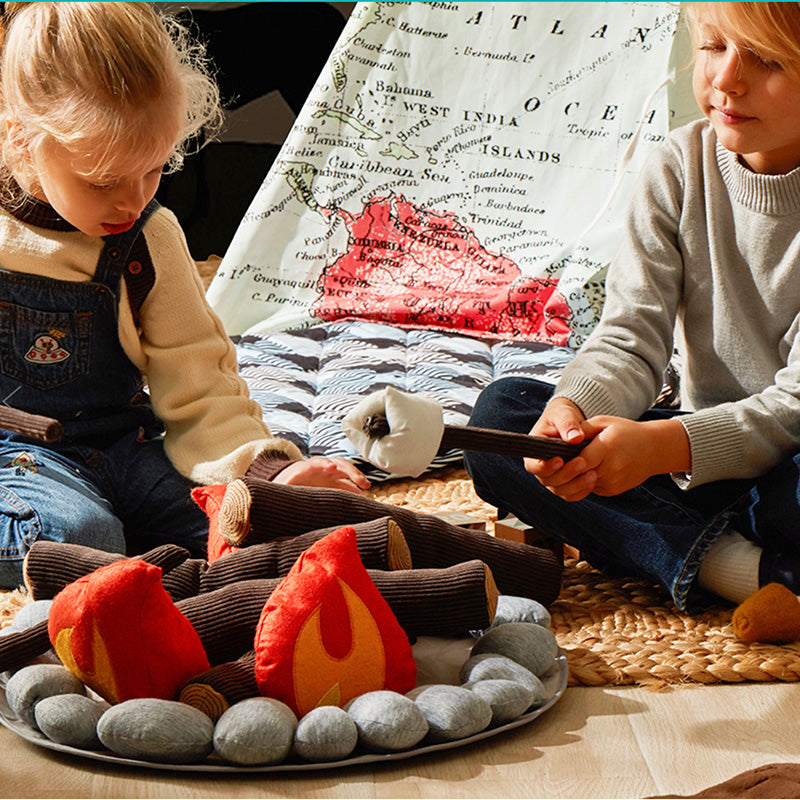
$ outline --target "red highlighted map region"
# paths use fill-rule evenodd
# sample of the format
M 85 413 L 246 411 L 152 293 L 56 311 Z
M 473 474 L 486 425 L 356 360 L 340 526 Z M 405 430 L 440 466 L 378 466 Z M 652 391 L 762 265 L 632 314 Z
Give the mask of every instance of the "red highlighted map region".
M 321 320 L 358 319 L 410 327 L 427 327 L 504 338 L 519 338 L 566 345 L 569 338 L 571 310 L 557 288 L 558 280 L 525 276 L 510 258 L 487 250 L 471 230 L 452 214 L 420 209 L 400 195 L 370 199 L 358 216 L 341 209 L 325 211 L 342 216 L 350 236 L 346 253 L 326 267 L 321 277 L 321 296 L 311 312 Z

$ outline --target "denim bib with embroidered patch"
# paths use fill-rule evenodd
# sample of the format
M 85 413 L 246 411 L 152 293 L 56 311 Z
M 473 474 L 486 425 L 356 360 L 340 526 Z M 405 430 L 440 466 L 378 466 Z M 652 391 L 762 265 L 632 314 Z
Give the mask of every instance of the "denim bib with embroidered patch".
M 58 419 L 64 428 L 64 442 L 102 447 L 131 430 L 142 427 L 148 436 L 158 433 L 161 429 L 144 391 L 141 373 L 123 350 L 118 334 L 118 305 L 123 270 L 127 269 L 130 251 L 146 221 L 159 206 L 152 200 L 130 231 L 106 237 L 92 280 L 85 282 L 74 282 L 27 274 L 0 270 L 0 402 L 17 409 Z

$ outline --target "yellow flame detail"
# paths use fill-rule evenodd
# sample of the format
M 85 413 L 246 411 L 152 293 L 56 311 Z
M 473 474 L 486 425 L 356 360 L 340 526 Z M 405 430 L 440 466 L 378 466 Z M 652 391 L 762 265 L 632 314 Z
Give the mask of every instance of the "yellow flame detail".
M 63 628 L 58 632 L 54 645 L 57 654 L 65 666 L 82 681 L 108 701 L 112 703 L 119 702 L 118 691 L 108 653 L 95 621 L 92 628 L 93 673 L 85 672 L 78 665 L 75 660 L 71 645 L 73 628 Z
M 321 603 L 312 611 L 299 630 L 293 653 L 293 678 L 296 704 L 301 715 L 320 705 L 338 705 L 360 694 L 382 688 L 385 682 L 386 658 L 382 638 L 376 622 L 365 603 L 348 585 L 337 576 L 349 614 L 351 634 L 351 649 L 341 658 L 332 657 L 324 647 L 321 626 Z

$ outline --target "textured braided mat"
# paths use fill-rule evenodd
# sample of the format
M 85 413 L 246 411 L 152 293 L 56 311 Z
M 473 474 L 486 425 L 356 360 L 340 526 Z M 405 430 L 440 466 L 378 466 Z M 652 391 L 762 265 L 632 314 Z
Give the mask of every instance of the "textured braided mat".
M 800 681 L 800 646 L 781 647 L 763 644 L 747 645 L 736 638 L 731 630 L 731 608 L 714 609 L 692 617 L 678 612 L 660 588 L 639 579 L 607 577 L 582 561 L 566 560 L 562 592 L 550 609 L 553 629 L 570 665 L 569 685 L 621 685 L 638 684 L 654 690 L 665 690 L 679 684 L 702 684 L 753 681 Z M 477 497 L 465 470 L 447 469 L 430 478 L 377 485 L 371 493 L 378 500 L 430 513 L 461 512 L 485 521 L 490 532 L 496 510 Z M 0 592 L 0 628 L 10 623 L 17 610 L 28 601 L 24 591 Z
M 18 610 L 28 602 L 28 597 L 24 591 L 16 590 L 11 591 L 0 591 L 0 629 L 10 624 Z
M 665 690 L 680 684 L 730 683 L 748 681 L 800 681 L 800 646 L 783 647 L 764 644 L 745 644 L 736 638 L 731 627 L 732 607 L 715 608 L 693 617 L 679 612 L 660 588 L 645 581 L 632 578 L 610 578 L 594 569 L 587 562 L 566 559 L 562 592 L 551 608 L 552 627 L 570 665 L 570 685 L 615 685 L 638 684 L 654 690 Z M 459 511 L 489 522 L 494 519 L 495 509 L 478 499 L 465 470 L 450 470 L 424 481 L 411 481 L 381 486 L 372 493 L 378 499 L 426 512 Z

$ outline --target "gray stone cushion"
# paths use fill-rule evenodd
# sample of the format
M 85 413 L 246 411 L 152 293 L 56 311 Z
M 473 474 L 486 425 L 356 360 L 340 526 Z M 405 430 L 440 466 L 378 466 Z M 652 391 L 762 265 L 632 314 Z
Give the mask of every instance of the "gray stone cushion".
M 539 625 L 524 623 L 508 623 L 489 630 L 480 638 L 472 648 L 471 655 L 478 655 L 488 653 L 503 655 L 525 667 L 537 676 L 543 675 L 552 665 L 558 651 L 557 641 L 553 632 Z
M 94 700 L 82 694 L 61 694 L 42 699 L 35 705 L 35 717 L 38 728 L 52 741 L 78 748 L 93 750 L 103 748 L 97 734 L 97 725 L 101 717 L 110 706 L 106 702 Z
M 420 709 L 430 728 L 428 739 L 432 742 L 450 741 L 474 735 L 487 727 L 492 720 L 492 709 L 488 702 L 479 695 L 461 687 L 448 685 L 434 685 L 424 688 L 413 700 Z
M 129 699 L 111 707 L 101 717 L 97 727 L 98 736 L 105 747 L 122 757 L 158 762 L 179 764 L 200 762 L 213 751 L 214 725 L 207 715 L 197 709 L 182 703 L 154 698 Z
M 214 747 L 219 756 L 232 763 L 243 765 L 262 765 L 280 763 L 287 757 L 293 744 L 297 721 L 295 714 L 287 705 L 277 700 L 264 697 L 252 697 L 239 702 L 227 709 L 218 720 L 213 737 Z
M 387 690 L 379 690 L 362 695 L 349 702 L 346 711 L 357 727 L 360 741 L 367 749 L 380 752 L 390 752 L 408 749 L 419 743 L 428 732 L 428 724 L 420 708 L 409 698 L 401 694 Z
M 307 713 L 299 722 L 295 733 L 294 750 L 299 757 L 310 762 L 320 762 L 341 760 L 350 756 L 358 742 L 358 728 L 346 711 L 336 706 L 321 706 Z
M 9 679 L 5 688 L 7 702 L 14 713 L 24 722 L 33 728 L 37 728 L 35 717 L 35 706 L 41 700 L 51 696 L 63 694 L 86 694 L 85 686 L 79 679 L 63 666 L 54 664 L 32 664 L 17 671 Z

